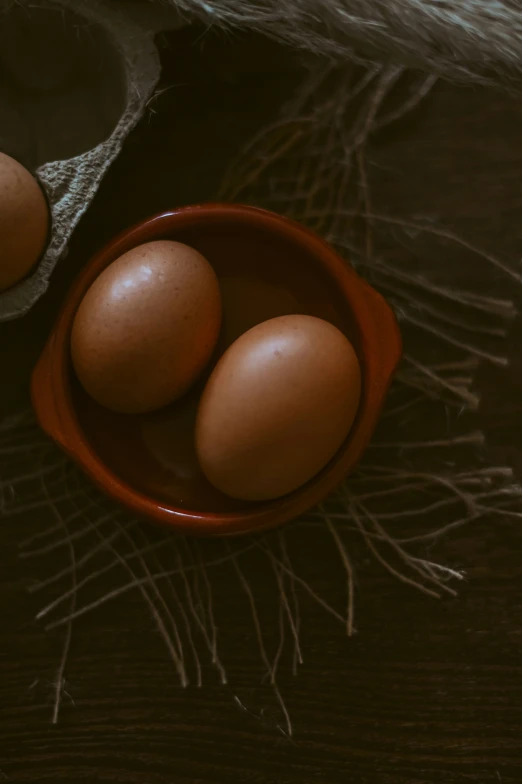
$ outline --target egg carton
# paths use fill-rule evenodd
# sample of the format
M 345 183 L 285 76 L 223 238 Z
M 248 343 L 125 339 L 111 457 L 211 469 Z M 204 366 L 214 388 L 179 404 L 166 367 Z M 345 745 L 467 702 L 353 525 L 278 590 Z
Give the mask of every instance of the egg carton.
M 118 4 L 93 0 L 15 0 L 0 0 L 0 150 L 18 160 L 37 176 L 47 196 L 51 217 L 51 233 L 43 257 L 28 277 L 0 295 L 0 321 L 13 319 L 26 313 L 47 289 L 53 269 L 66 252 L 67 245 L 74 229 L 91 202 L 105 173 L 120 151 L 125 139 L 142 115 L 159 79 L 161 69 L 154 36 L 158 31 L 182 26 L 173 9 L 134 3 Z

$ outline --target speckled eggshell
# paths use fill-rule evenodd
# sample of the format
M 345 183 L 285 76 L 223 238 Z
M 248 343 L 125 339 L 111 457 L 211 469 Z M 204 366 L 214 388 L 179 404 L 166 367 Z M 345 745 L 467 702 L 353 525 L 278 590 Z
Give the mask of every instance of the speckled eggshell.
M 74 320 L 71 338 L 72 359 L 76 373 L 85 390 L 99 403 L 113 410 L 126 413 L 139 413 L 162 407 L 178 398 L 190 387 L 205 367 L 216 344 L 221 320 L 221 304 L 218 280 L 208 261 L 194 249 L 180 243 L 162 240 L 144 244 L 130 250 L 107 267 L 90 287 L 81 303 Z
M 258 501 L 278 498 L 298 488 L 318 473 L 335 454 L 349 433 L 357 412 L 361 390 L 361 376 L 359 363 L 351 343 L 335 326 L 319 318 L 303 315 L 287 315 L 268 320 L 254 327 L 237 339 L 218 362 L 205 388 L 200 403 L 196 426 L 196 448 L 201 467 L 209 481 L 221 491 L 235 498 Z
M 0 291 L 6 290 L 25 277 L 39 259 L 44 250 L 49 229 L 49 213 L 47 203 L 41 187 L 33 176 L 18 162 L 4 153 L 0 153 Z

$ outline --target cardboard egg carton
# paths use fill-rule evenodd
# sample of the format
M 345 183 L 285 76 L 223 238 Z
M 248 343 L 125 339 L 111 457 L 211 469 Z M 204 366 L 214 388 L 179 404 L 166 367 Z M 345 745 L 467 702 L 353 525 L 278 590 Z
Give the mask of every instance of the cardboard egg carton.
M 51 233 L 43 257 L 28 277 L 10 289 L 0 293 L 0 320 L 12 319 L 25 314 L 47 289 L 53 269 L 65 253 L 71 234 L 92 200 L 105 173 L 120 151 L 126 137 L 142 115 L 159 79 L 161 66 L 153 35 L 160 30 L 181 26 L 173 11 L 132 3 L 97 2 L 93 0 L 15 0 L 0 0 L 0 150 L 17 159 L 38 177 L 46 193 L 51 213 Z

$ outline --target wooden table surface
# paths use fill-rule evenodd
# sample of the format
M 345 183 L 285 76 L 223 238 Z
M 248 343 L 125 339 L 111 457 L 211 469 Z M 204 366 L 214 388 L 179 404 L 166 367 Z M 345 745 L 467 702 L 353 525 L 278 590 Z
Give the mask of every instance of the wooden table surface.
M 470 526 L 433 547 L 433 556 L 465 569 L 467 578 L 456 599 L 434 601 L 392 581 L 357 547 L 356 636 L 347 640 L 336 623 L 310 603 L 303 618 L 303 663 L 296 678 L 285 665 L 279 683 L 294 723 L 292 740 L 277 731 L 276 709 L 236 577 L 222 571 L 220 618 L 230 683 L 223 687 L 209 666 L 203 687 L 180 688 L 160 640 L 137 595 L 131 593 L 76 622 L 67 671 L 67 693 L 57 726 L 50 725 L 52 686 L 64 632 L 46 633 L 33 619 L 40 605 L 25 589 L 41 566 L 18 558 L 19 539 L 38 530 L 40 519 L 37 513 L 0 518 L 0 782 L 101 782 L 159 784 L 187 782 L 409 784 L 520 783 L 522 776 L 522 533 L 519 522 L 494 520 Z M 56 273 L 49 292 L 25 320 L 0 325 L 1 414 L 25 404 L 29 373 L 69 281 L 93 250 L 120 229 L 145 215 L 174 205 L 211 199 L 227 163 L 260 125 L 274 115 L 294 80 L 293 58 L 276 45 L 248 36 L 221 37 L 199 30 L 169 35 L 162 41 L 166 91 L 130 137 L 74 237 L 69 256 Z M 521 99 L 488 89 L 440 84 L 416 117 L 381 141 L 375 155 L 394 160 L 394 170 L 382 166 L 375 179 L 380 203 L 400 214 L 434 214 L 480 244 L 508 257 L 520 258 L 522 197 Z M 516 324 L 509 349 L 514 362 L 510 370 L 480 373 L 484 399 L 478 419 L 488 437 L 489 456 L 522 471 L 522 374 L 518 348 L 522 331 Z M 341 565 L 318 569 L 332 553 L 310 546 L 308 555 L 320 589 L 327 594 L 342 583 Z M 269 612 L 271 596 L 267 590 L 265 613 Z

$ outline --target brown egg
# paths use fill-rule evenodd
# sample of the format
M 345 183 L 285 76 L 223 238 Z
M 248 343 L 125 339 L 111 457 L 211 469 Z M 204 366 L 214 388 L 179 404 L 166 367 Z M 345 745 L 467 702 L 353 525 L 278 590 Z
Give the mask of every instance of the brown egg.
M 7 289 L 24 278 L 39 259 L 45 247 L 49 226 L 49 212 L 45 197 L 37 181 L 22 165 L 4 153 L 0 153 L 0 291 Z
M 221 317 L 221 302 L 218 282 L 212 267 L 201 254 L 186 245 L 166 240 L 147 243 L 130 250 L 107 267 L 90 287 L 80 305 L 73 324 L 71 340 L 72 357 L 77 376 L 88 393 L 99 403 L 113 410 L 128 413 L 144 412 L 164 406 L 182 395 L 192 384 L 208 362 L 217 341 Z
M 296 489 L 313 477 L 334 455 L 348 435 L 357 412 L 361 387 L 360 367 L 355 352 L 347 338 L 332 324 L 312 316 L 288 315 L 268 320 L 245 333 L 226 351 L 216 366 L 202 394 L 196 425 L 196 448 L 202 470 L 213 485 L 232 497 L 248 500 L 265 500 L 277 498 Z

